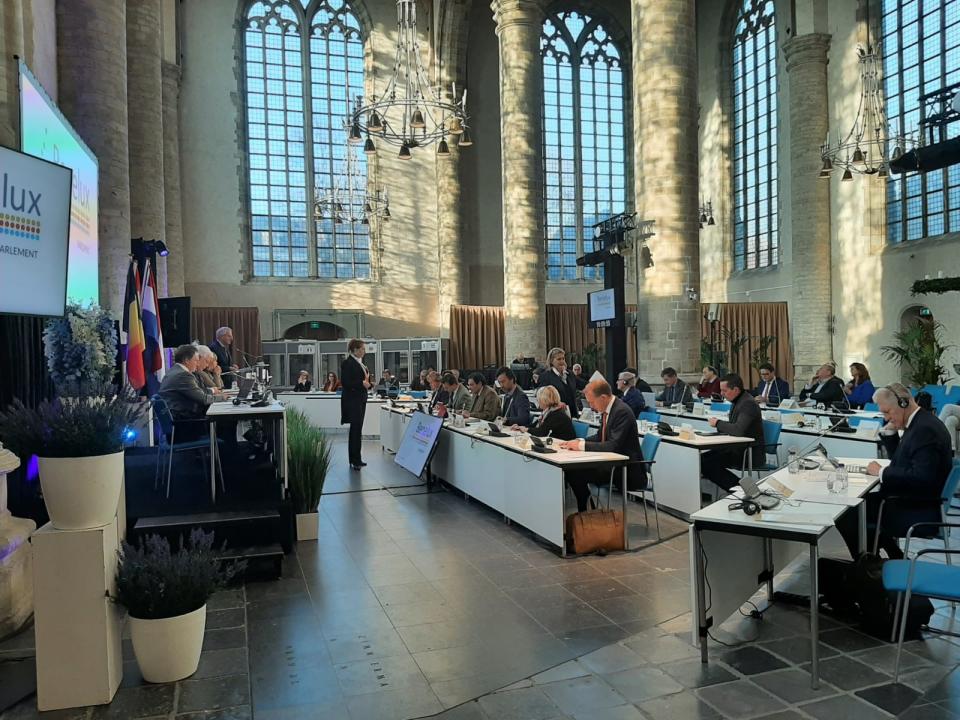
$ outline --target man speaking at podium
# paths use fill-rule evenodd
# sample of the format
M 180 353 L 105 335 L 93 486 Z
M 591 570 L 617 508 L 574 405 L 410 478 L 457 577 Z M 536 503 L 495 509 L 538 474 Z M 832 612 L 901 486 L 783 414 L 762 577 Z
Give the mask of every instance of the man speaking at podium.
M 221 327 L 216 332 L 216 339 L 209 346 L 216 356 L 219 367 L 220 366 L 225 389 L 231 389 L 233 382 L 233 373 L 239 369 L 233 362 L 231 348 L 234 339 L 232 329 L 228 327 Z

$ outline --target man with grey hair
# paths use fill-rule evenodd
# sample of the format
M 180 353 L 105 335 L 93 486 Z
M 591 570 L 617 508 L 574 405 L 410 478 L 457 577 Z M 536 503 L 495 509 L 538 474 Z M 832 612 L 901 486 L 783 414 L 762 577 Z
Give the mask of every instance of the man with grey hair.
M 572 418 L 577 418 L 579 413 L 577 404 L 578 388 L 573 374 L 567 371 L 566 357 L 564 348 L 554 347 L 549 351 L 547 359 L 547 368 L 538 375 L 538 386 L 543 387 L 550 384 L 556 388 L 562 401 L 569 409 Z
M 922 410 L 906 387 L 900 384 L 893 384 L 876 390 L 872 398 L 887 421 L 879 436 L 891 460 L 885 468 L 873 460 L 867 467 L 866 474 L 880 477 L 879 489 L 865 498 L 869 538 L 874 535 L 870 525 L 876 526 L 880 503 L 889 498 L 884 507 L 880 535 L 880 545 L 891 559 L 904 557 L 896 538 L 904 537 L 911 525 L 922 522 L 941 522 L 941 493 L 952 468 L 952 453 L 949 432 L 933 413 Z M 854 557 L 867 548 L 858 548 L 858 518 L 856 508 L 849 508 L 837 522 L 837 527 Z
M 641 392 L 635 387 L 636 377 L 634 373 L 627 371 L 623 371 L 618 376 L 617 383 L 617 387 L 621 392 L 623 401 L 630 407 L 636 418 L 646 407 L 646 402 Z
M 232 359 L 232 353 L 231 349 L 234 338 L 232 329 L 226 326 L 219 328 L 216 332 L 216 339 L 209 346 L 210 350 L 216 355 L 217 361 L 222 373 L 234 372 L 239 369 Z M 233 383 L 233 379 L 232 375 L 223 374 L 224 387 L 227 389 L 231 388 Z

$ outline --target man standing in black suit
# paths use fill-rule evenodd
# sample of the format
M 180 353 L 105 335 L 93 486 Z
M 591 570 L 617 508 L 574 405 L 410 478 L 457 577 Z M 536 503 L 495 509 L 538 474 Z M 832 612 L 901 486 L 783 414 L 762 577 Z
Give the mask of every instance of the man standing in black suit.
M 751 453 L 753 468 L 759 468 L 766 464 L 762 416 L 761 409 L 749 394 L 745 392 L 743 380 L 738 374 L 730 373 L 721 380 L 720 387 L 721 395 L 732 405 L 727 422 L 712 416 L 708 421 L 719 433 L 734 436 L 754 438 Z M 729 468 L 739 469 L 743 466 L 744 452 L 742 446 L 732 449 L 710 451 L 704 454 L 701 463 L 704 476 L 728 492 L 739 483 L 739 479 Z
M 577 401 L 578 391 L 574 375 L 567 371 L 565 353 L 564 349 L 557 347 L 550 350 L 547 358 L 549 367 L 538 375 L 538 387 L 543 387 L 547 385 L 552 385 L 558 390 L 561 400 L 568 408 L 573 419 L 579 416 Z
M 632 460 L 643 460 L 634 412 L 622 400 L 614 396 L 609 384 L 603 379 L 588 383 L 585 389 L 585 397 L 591 408 L 601 416 L 601 426 L 599 431 L 591 437 L 561 442 L 559 446 L 566 450 L 595 452 L 609 452 L 625 455 Z M 586 511 L 590 494 L 588 483 L 607 484 L 609 476 L 608 471 L 587 471 L 566 472 L 567 481 L 576 496 L 579 512 Z M 647 478 L 645 465 L 635 464 L 628 468 L 628 490 L 640 490 L 646 487 Z
M 884 468 L 874 460 L 867 467 L 867 474 L 881 478 L 877 491 L 865 497 L 868 534 L 872 539 L 881 501 L 891 496 L 898 496 L 884 506 L 881 528 L 880 545 L 890 558 L 901 559 L 903 555 L 896 538 L 904 537 L 911 524 L 923 522 L 941 522 L 941 493 L 952 468 L 952 453 L 950 437 L 946 427 L 933 413 L 922 411 L 907 388 L 900 384 L 894 384 L 877 390 L 872 397 L 887 422 L 879 436 L 892 462 Z M 854 558 L 867 548 L 859 548 L 857 508 L 849 508 L 837 522 L 837 527 Z
M 369 371 L 362 361 L 365 354 L 365 345 L 363 341 L 355 338 L 348 343 L 348 354 L 342 362 L 340 378 L 342 386 L 341 403 L 341 424 L 349 424 L 348 456 L 351 469 L 358 471 L 367 464 L 362 461 L 361 454 L 362 428 L 364 420 L 369 390 L 372 386 Z
M 216 332 L 216 339 L 209 346 L 216 356 L 218 364 L 221 370 L 224 388 L 229 390 L 233 384 L 233 375 L 228 373 L 232 373 L 238 370 L 238 366 L 233 363 L 231 347 L 234 339 L 232 329 L 228 327 L 221 327 Z

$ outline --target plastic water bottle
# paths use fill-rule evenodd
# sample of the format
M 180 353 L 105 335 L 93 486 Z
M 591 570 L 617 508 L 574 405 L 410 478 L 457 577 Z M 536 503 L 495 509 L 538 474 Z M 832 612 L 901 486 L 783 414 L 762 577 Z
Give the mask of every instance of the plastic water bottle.
M 846 494 L 848 487 L 848 474 L 844 464 L 840 463 L 836 472 L 836 479 L 834 488 L 834 492 L 842 494 Z
M 800 465 L 797 448 L 792 446 L 788 451 L 788 472 L 791 474 L 797 474 L 800 470 Z

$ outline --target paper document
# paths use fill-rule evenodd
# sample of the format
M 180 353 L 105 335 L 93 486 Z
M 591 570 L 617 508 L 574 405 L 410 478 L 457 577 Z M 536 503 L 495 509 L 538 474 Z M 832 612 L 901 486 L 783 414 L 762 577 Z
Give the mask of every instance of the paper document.
M 795 525 L 805 525 L 818 526 L 831 525 L 834 523 L 833 514 L 827 515 L 823 514 L 780 511 L 763 511 L 756 517 L 765 522 L 771 522 Z
M 853 497 L 839 494 L 816 492 L 805 492 L 801 491 L 794 495 L 792 499 L 801 502 L 813 504 L 842 505 L 850 507 L 858 505 L 861 501 L 859 497 Z

